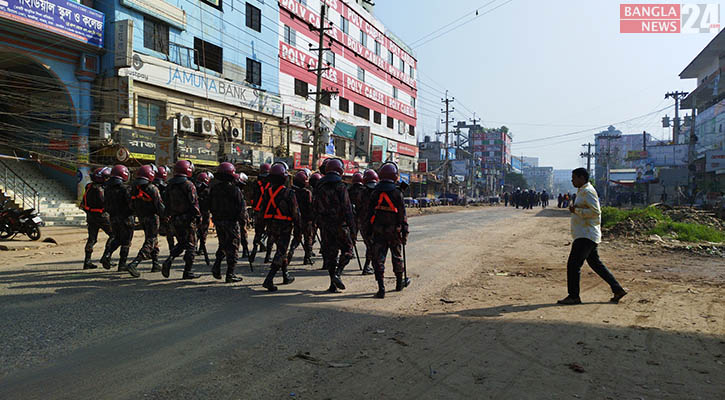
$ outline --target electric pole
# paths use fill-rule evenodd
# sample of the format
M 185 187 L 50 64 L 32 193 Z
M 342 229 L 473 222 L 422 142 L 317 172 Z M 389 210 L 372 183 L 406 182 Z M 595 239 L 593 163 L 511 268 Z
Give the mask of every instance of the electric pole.
M 445 173 L 444 192 L 447 197 L 449 189 L 449 160 L 450 162 L 449 153 L 449 123 L 454 122 L 450 118 L 449 114 L 455 110 L 455 108 L 450 109 L 450 104 L 454 102 L 455 98 L 448 99 L 448 90 L 446 90 L 446 98 L 440 101 L 445 104 L 445 142 L 444 146 L 445 150 Z
M 594 155 L 591 151 L 592 143 L 588 143 L 586 144 L 581 145 L 584 146 L 588 146 L 587 151 L 588 152 L 582 152 L 580 155 L 581 158 L 586 158 L 587 160 L 587 170 L 591 178 L 591 159 Z
M 608 198 L 609 191 L 610 175 L 611 147 L 611 141 L 617 139 L 621 138 L 621 132 L 617 131 L 611 126 L 610 126 L 606 133 L 600 134 L 596 137 L 607 141 L 606 164 L 606 170 L 604 186 L 604 205 L 608 205 L 609 196 Z
M 676 144 L 678 140 L 680 131 L 680 127 L 679 110 L 680 100 L 685 98 L 689 93 L 680 91 L 673 92 L 669 92 L 665 94 L 665 99 L 674 98 L 675 102 L 675 114 L 673 132 L 673 143 Z
M 315 72 L 316 76 L 316 88 L 315 92 L 308 92 L 308 95 L 315 94 L 315 114 L 313 138 L 313 169 L 316 169 L 320 155 L 321 145 L 321 103 L 323 95 L 330 95 L 333 93 L 321 89 L 323 74 L 330 67 L 323 67 L 323 60 L 324 52 L 331 49 L 324 47 L 324 40 L 325 32 L 333 29 L 331 26 L 325 27 L 326 15 L 326 7 L 323 3 L 321 7 L 320 27 L 316 28 L 311 28 L 312 31 L 319 33 L 318 44 L 318 49 L 313 49 L 310 43 L 310 51 L 317 51 L 317 67 L 307 70 L 311 72 Z M 332 25 L 331 21 L 329 24 Z

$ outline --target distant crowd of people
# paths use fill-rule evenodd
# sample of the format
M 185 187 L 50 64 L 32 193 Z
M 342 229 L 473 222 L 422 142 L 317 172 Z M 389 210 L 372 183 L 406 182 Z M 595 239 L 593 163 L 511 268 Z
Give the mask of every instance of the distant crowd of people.
M 513 193 L 504 192 L 503 199 L 506 206 L 515 206 L 516 208 L 531 209 L 535 206 L 540 206 L 543 208 L 547 208 L 549 201 L 549 195 L 545 190 L 538 192 L 532 189 L 527 189 L 521 190 L 521 188 L 517 188 Z
M 576 193 L 572 194 L 568 193 L 563 194 L 559 192 L 557 200 L 557 207 L 560 208 L 569 208 L 570 205 L 574 204 L 574 203 L 576 199 Z

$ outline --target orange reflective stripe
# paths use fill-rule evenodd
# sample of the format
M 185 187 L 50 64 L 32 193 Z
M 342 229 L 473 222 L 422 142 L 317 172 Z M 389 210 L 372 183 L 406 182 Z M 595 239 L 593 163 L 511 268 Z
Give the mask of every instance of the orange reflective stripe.
M 104 209 L 103 208 L 99 209 L 95 209 L 88 206 L 87 203 L 87 196 L 88 190 L 91 185 L 92 184 L 88 184 L 84 193 L 82 201 L 84 211 L 85 210 L 91 212 L 99 213 L 103 213 Z
M 258 200 L 257 199 L 257 204 L 255 205 L 254 210 L 258 212 L 262 210 L 261 209 L 262 200 L 265 190 L 269 189 L 270 183 L 268 182 L 263 186 L 261 182 L 257 179 L 257 183 L 259 187 L 260 191 L 260 196 Z
M 382 192 L 379 197 L 378 204 L 376 205 L 375 210 L 378 210 L 392 212 L 397 213 L 398 209 L 395 207 L 387 193 L 383 192 Z M 388 204 L 386 205 L 382 204 L 384 200 Z
M 276 204 L 275 199 L 276 197 L 285 186 L 279 186 L 273 193 L 271 188 L 267 189 L 270 196 L 269 201 L 265 210 L 264 219 L 275 219 L 289 221 L 293 220 L 291 217 L 285 216 L 281 213 L 281 211 Z M 276 212 L 274 215 L 270 213 L 270 209 L 273 205 Z
M 132 195 L 132 200 L 140 199 L 144 200 L 142 201 L 150 202 L 153 200 L 151 196 L 139 188 L 138 190 L 138 194 L 133 196 Z

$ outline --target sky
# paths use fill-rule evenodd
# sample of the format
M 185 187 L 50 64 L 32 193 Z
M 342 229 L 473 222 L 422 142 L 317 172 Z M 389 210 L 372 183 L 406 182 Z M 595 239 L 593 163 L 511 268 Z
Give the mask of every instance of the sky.
M 594 141 L 595 128 L 612 124 L 626 134 L 648 132 L 656 138 L 664 139 L 671 136 L 670 130 L 661 127 L 661 118 L 666 114 L 673 117 L 674 107 L 657 114 L 652 112 L 675 104 L 672 99 L 664 100 L 665 92 L 678 90 L 691 91 L 697 85 L 694 79 L 681 80 L 678 75 L 717 34 L 619 34 L 619 5 L 622 1 L 539 0 L 428 0 L 376 0 L 375 15 L 396 35 L 409 44 L 467 14 L 473 18 L 475 9 L 480 9 L 478 18 L 436 39 L 413 48 L 418 62 L 418 137 L 433 134 L 439 127 L 441 103 L 447 89 L 454 102 L 456 121 L 471 119 L 474 111 L 485 127 L 508 126 L 513 136 L 513 154 L 540 158 L 540 165 L 569 170 L 586 164 L 581 157 L 582 144 Z M 519 142 L 589 129 L 581 133 L 563 138 L 516 144 Z M 665 3 L 640 0 L 632 3 Z

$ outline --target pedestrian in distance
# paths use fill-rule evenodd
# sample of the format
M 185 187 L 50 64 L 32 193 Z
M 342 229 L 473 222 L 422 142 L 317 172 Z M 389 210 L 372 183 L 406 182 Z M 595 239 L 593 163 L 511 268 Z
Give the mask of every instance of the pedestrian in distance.
M 88 236 L 85 247 L 85 256 L 83 266 L 83 270 L 92 269 L 97 269 L 96 265 L 91 263 L 93 248 L 96 244 L 99 230 L 103 230 L 108 236 L 105 246 L 106 250 L 113 241 L 113 236 L 110 222 L 110 218 L 104 207 L 105 197 L 105 192 L 104 185 L 110 177 L 111 168 L 106 167 L 95 169 L 90 176 L 91 182 L 86 185 L 80 206 L 85 211 L 87 224 Z M 110 262 L 103 265 L 105 269 L 110 269 Z
M 195 256 L 196 236 L 197 226 L 201 219 L 201 215 L 195 186 L 190 179 L 193 175 L 194 167 L 193 162 L 186 160 L 178 160 L 174 167 L 174 176 L 168 183 L 167 196 L 164 202 L 177 243 L 171 251 L 169 256 L 162 265 L 162 275 L 167 279 L 170 274 L 170 269 L 174 259 L 184 253 L 185 264 L 182 279 L 195 279 L 201 277 L 192 271 Z
M 508 192 L 504 192 L 503 196 L 505 204 L 505 207 L 508 207 L 509 201 L 509 194 Z
M 159 189 L 152 183 L 155 177 L 155 173 L 151 165 L 145 165 L 137 170 L 135 179 L 132 186 L 132 207 L 142 226 L 144 233 L 144 242 L 136 257 L 127 267 L 130 274 L 135 277 L 141 276 L 135 267 L 144 260 L 152 259 L 152 267 L 150 273 L 159 272 L 160 268 L 158 260 L 159 250 L 158 244 L 159 222 L 159 218 L 166 213 Z
M 574 239 L 567 264 L 567 275 L 568 297 L 558 301 L 559 304 L 570 305 L 581 304 L 580 289 L 581 268 L 585 260 L 603 280 L 608 283 L 613 293 L 610 303 L 618 303 L 627 293 L 600 259 L 598 252 L 598 245 L 601 241 L 601 210 L 598 196 L 596 191 L 589 181 L 589 172 L 583 168 L 577 168 L 572 173 L 572 183 L 577 189 L 576 200 L 568 207 L 571 214 L 571 232 Z
M 407 242 L 408 232 L 408 225 L 402 190 L 396 185 L 399 178 L 398 166 L 394 163 L 388 162 L 381 166 L 378 172 L 380 180 L 371 196 L 366 221 L 366 229 L 373 242 L 373 265 L 378 286 L 378 291 L 375 296 L 379 298 L 385 298 L 384 272 L 384 266 L 388 250 L 391 254 L 393 268 L 396 278 L 396 291 L 402 291 L 405 285 L 404 280 L 404 271 L 403 248 Z
M 105 250 L 104 254 L 100 260 L 105 269 L 110 269 L 110 258 L 113 252 L 120 247 L 118 269 L 119 273 L 127 271 L 127 267 L 126 263 L 134 232 L 134 218 L 131 203 L 131 196 L 129 188 L 126 184 L 129 179 L 129 171 L 127 167 L 123 165 L 115 165 L 112 170 L 110 178 L 105 189 L 105 209 L 109 214 L 111 225 L 111 229 L 114 234 L 113 240 Z
M 242 281 L 242 277 L 236 275 L 235 271 L 241 238 L 240 225 L 246 222 L 246 204 L 241 190 L 236 182 L 239 176 L 235 172 L 235 166 L 228 162 L 223 162 L 217 167 L 216 181 L 212 186 L 209 193 L 209 204 L 211 216 L 217 232 L 219 243 L 215 261 L 212 268 L 212 274 L 215 279 L 221 279 L 221 262 L 225 257 L 227 264 L 225 283 L 236 283 Z

